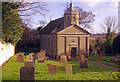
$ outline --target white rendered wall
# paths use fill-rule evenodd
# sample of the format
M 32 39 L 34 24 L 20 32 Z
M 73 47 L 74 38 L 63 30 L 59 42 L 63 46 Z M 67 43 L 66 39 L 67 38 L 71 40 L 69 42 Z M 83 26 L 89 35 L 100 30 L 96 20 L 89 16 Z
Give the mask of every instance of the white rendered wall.
M 0 66 L 12 56 L 14 55 L 14 46 L 9 43 L 10 44 L 2 44 L 0 41 Z

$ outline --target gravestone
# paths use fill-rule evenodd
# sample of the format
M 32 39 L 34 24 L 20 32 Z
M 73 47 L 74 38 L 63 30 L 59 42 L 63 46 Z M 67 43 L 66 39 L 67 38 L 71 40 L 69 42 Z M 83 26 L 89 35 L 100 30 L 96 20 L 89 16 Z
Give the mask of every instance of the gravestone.
M 68 61 L 72 61 L 72 60 L 71 56 L 68 56 Z
M 36 53 L 29 53 L 28 57 L 29 55 L 29 60 L 34 60 L 33 55 Z
M 34 60 L 38 59 L 38 54 L 33 54 L 33 56 Z
M 84 55 L 81 55 L 79 62 L 80 60 L 80 68 L 88 68 L 87 61 L 87 57 L 86 59 Z
M 17 62 L 24 62 L 24 53 L 17 53 Z
M 79 61 L 79 56 L 76 56 L 75 59 L 77 61 Z
M 54 65 L 48 64 L 48 74 L 56 74 L 57 70 L 57 65 Z
M 65 55 L 61 55 L 63 56 L 60 56 L 60 63 L 63 64 L 67 64 L 67 57 Z
M 38 62 L 44 62 L 45 60 L 45 54 L 41 52 L 39 52 L 38 55 Z
M 25 67 L 35 67 L 35 63 L 34 60 L 27 60 L 24 64 Z
M 35 78 L 35 74 L 34 67 L 23 67 L 21 68 L 20 69 L 20 80 L 34 80 Z
M 64 66 L 66 67 L 65 68 L 66 74 L 72 74 L 72 65 L 68 64 Z

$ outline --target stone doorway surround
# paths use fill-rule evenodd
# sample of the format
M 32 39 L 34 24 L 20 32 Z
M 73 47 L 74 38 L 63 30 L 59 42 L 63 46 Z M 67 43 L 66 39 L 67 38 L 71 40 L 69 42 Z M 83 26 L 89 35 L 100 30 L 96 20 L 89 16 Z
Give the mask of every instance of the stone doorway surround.
M 69 46 L 69 55 L 72 57 L 76 57 L 78 54 L 78 48 L 77 44 L 72 45 L 74 44 L 70 45 Z M 76 52 L 75 56 L 72 56 L 72 49 L 73 49 L 76 48 L 75 52 L 76 50 Z

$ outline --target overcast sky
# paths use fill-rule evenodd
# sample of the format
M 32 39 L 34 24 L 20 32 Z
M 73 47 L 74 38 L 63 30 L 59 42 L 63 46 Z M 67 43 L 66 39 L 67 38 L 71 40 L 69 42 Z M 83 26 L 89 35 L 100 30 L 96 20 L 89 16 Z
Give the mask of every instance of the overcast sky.
M 77 6 L 81 8 L 86 11 L 92 11 L 95 16 L 95 21 L 92 26 L 93 28 L 94 33 L 101 33 L 101 30 L 99 26 L 101 22 L 102 23 L 104 21 L 105 17 L 110 16 L 116 16 L 114 17 L 118 18 L 118 1 L 120 0 L 83 0 L 85 1 L 81 0 L 72 0 L 74 7 Z M 63 16 L 66 3 L 66 2 L 70 3 L 72 1 L 70 0 L 45 0 L 43 1 L 48 4 L 46 5 L 48 6 L 44 7 L 50 11 L 44 13 L 47 15 L 45 17 L 37 14 L 33 16 L 32 15 L 33 21 L 37 24 L 33 24 L 31 28 L 35 28 L 39 27 L 38 21 L 41 20 L 43 20 L 47 21 L 48 24 L 50 21 L 50 17 L 51 15 L 51 19 L 54 20 Z M 36 1 L 38 0 L 33 0 Z

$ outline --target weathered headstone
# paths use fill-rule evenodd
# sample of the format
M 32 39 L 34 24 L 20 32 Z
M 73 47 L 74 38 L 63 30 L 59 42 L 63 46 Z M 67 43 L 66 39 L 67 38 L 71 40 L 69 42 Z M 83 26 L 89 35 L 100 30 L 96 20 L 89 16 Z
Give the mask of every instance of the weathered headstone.
M 34 60 L 38 59 L 38 54 L 33 54 L 33 56 Z
M 35 78 L 35 72 L 34 67 L 23 67 L 21 68 L 20 69 L 20 80 L 34 80 Z
M 25 67 L 35 67 L 35 63 L 34 60 L 27 60 L 24 64 Z
M 72 60 L 71 56 L 68 56 L 68 61 L 72 61 Z
M 79 62 L 80 60 L 80 68 L 88 68 L 87 61 L 87 57 L 86 59 L 84 55 L 81 55 Z
M 64 66 L 66 67 L 65 68 L 66 74 L 72 74 L 72 65 L 68 64 Z
M 57 70 L 57 65 L 53 65 L 49 64 L 48 67 L 48 74 L 56 74 Z
M 29 60 L 34 60 L 33 55 L 36 53 L 29 53 Z
M 65 55 L 61 55 L 63 56 L 60 56 L 60 63 L 63 64 L 67 64 L 67 57 Z
M 44 62 L 45 60 L 45 54 L 43 52 L 39 52 L 38 55 L 38 62 Z
M 24 53 L 17 53 L 17 62 L 24 62 Z

